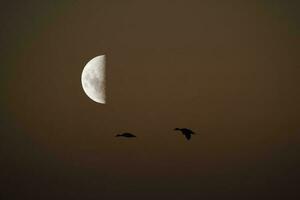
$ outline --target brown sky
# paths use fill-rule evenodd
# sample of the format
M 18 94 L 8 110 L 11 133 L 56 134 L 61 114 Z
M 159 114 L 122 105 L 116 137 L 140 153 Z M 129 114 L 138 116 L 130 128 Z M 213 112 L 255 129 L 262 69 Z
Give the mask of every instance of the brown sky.
M 295 15 L 288 15 L 289 10 L 283 2 L 275 4 L 251 1 L 132 1 L 83 1 L 41 4 L 34 1 L 17 7 L 21 11 L 14 13 L 3 11 L 3 16 L 12 16 L 15 27 L 8 22 L 4 23 L 8 32 L 3 31 L 1 40 L 6 41 L 6 63 L 8 75 L 3 77 L 4 86 L 3 95 L 3 146 L 1 154 L 6 164 L 2 171 L 8 184 L 3 195 L 8 199 L 26 195 L 32 199 L 56 199 L 61 196 L 65 199 L 116 199 L 120 198 L 143 199 L 218 199 L 222 197 L 261 199 L 276 197 L 297 197 L 295 188 L 299 183 L 299 160 L 295 152 L 299 152 L 300 85 L 299 72 L 299 28 Z M 80 80 L 82 70 L 87 61 L 100 54 L 107 54 L 107 105 L 102 105 L 91 101 L 83 92 Z M 189 142 L 172 130 L 176 127 L 188 127 L 198 133 Z M 134 133 L 139 137 L 132 140 L 115 139 L 114 135 L 126 131 Z M 9 4 L 8 9 L 15 10 Z

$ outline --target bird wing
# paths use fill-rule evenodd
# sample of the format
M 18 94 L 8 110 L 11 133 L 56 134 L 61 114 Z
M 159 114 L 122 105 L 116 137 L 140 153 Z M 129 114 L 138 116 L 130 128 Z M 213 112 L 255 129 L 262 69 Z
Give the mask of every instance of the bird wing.
M 184 134 L 187 140 L 190 140 L 191 136 L 191 134 Z

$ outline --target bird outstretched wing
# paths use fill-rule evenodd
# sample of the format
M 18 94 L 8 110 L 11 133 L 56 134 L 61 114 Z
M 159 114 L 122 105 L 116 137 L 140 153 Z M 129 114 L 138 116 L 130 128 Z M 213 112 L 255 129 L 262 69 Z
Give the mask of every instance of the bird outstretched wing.
M 191 134 L 184 134 L 187 140 L 190 140 L 191 136 Z

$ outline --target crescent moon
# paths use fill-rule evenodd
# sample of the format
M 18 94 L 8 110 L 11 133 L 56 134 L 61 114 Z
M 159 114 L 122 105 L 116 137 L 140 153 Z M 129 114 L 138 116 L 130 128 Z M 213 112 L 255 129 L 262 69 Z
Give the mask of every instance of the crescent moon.
M 105 84 L 105 55 L 102 55 L 95 57 L 88 62 L 85 66 L 82 72 L 81 79 L 82 86 L 85 93 L 89 98 L 98 103 L 104 104 L 106 103 Z

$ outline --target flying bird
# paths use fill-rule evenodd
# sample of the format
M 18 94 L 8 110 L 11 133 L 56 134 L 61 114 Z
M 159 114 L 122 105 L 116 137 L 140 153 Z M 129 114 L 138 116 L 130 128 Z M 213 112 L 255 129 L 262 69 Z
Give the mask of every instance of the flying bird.
M 186 128 L 175 128 L 174 130 L 178 131 L 182 131 L 180 132 L 185 136 L 187 140 L 190 140 L 192 134 L 196 134 L 191 130 Z
M 127 133 L 117 134 L 116 137 L 124 137 L 131 138 L 136 137 L 136 136 L 130 133 L 126 132 Z

